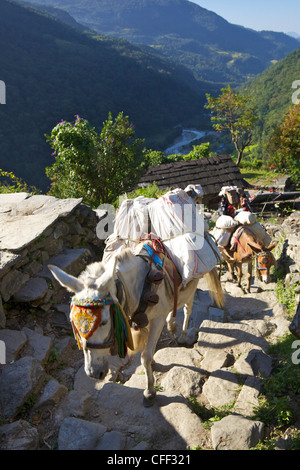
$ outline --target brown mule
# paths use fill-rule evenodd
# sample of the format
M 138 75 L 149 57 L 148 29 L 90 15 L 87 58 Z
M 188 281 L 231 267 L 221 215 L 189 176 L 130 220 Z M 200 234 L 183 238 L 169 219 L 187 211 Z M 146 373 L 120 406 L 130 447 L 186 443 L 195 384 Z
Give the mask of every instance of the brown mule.
M 227 248 L 222 248 L 222 256 L 227 264 L 231 279 L 234 280 L 234 263 L 236 263 L 238 278 L 238 286 L 241 287 L 242 271 L 242 264 L 248 264 L 247 291 L 250 292 L 250 286 L 253 270 L 253 259 L 256 258 L 257 262 L 257 269 L 259 278 L 264 282 L 269 283 L 270 281 L 270 267 L 277 264 L 271 251 L 277 246 L 277 242 L 266 248 L 261 241 L 257 240 L 251 231 L 246 228 L 242 227 L 232 234 L 231 246 Z

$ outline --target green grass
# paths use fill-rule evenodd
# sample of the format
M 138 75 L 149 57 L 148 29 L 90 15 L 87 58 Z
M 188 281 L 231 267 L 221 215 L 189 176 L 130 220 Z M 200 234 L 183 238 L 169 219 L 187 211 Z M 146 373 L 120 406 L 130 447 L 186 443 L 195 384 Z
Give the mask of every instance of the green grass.
M 287 428 L 293 425 L 298 418 L 300 409 L 300 365 L 292 362 L 292 356 L 295 351 L 293 345 L 296 339 L 292 334 L 286 334 L 275 345 L 270 345 L 267 352 L 277 363 L 276 369 L 273 372 L 271 377 L 262 379 L 262 393 L 259 400 L 259 405 L 254 408 L 255 415 L 253 419 L 261 421 L 271 428 L 276 439 L 281 436 Z M 291 441 L 292 448 L 300 448 L 300 431 L 295 428 L 295 436 Z M 264 445 L 271 449 L 272 439 L 265 443 L 260 444 L 260 448 L 265 448 Z

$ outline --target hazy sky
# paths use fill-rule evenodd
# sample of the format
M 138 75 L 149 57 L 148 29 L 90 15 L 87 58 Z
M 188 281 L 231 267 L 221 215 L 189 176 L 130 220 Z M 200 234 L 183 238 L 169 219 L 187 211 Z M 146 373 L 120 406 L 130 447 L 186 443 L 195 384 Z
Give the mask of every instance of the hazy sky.
M 257 30 L 269 30 L 287 32 L 295 32 L 300 34 L 300 0 L 209 0 L 189 0 L 199 5 L 220 15 L 231 23 L 237 24 Z

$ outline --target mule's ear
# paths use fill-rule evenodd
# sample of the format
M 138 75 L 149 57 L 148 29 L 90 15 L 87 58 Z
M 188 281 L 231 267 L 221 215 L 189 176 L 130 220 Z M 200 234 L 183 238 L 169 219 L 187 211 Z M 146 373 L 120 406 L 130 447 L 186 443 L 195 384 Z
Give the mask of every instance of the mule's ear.
M 48 267 L 51 272 L 60 284 L 68 290 L 72 292 L 77 293 L 83 290 L 84 286 L 81 281 L 80 281 L 76 278 L 75 277 L 68 274 L 59 268 L 53 265 L 48 265 Z
M 267 248 L 268 251 L 272 251 L 278 244 L 278 242 L 276 242 L 274 243 Z
M 110 259 L 112 260 L 105 266 L 105 272 L 96 280 L 96 284 L 97 288 L 105 291 L 111 296 L 112 300 L 116 303 L 118 302 L 117 295 L 117 289 L 115 281 L 116 265 L 117 260 L 115 256 L 114 258 Z

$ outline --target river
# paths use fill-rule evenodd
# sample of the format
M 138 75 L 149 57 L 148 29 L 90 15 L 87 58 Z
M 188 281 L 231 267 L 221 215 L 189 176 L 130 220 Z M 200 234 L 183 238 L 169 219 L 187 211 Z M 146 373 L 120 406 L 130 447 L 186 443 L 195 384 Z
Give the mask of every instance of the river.
M 181 136 L 176 139 L 173 144 L 164 151 L 165 155 L 170 155 L 174 154 L 183 153 L 181 154 L 189 153 L 190 150 L 185 150 L 184 147 L 193 142 L 200 139 L 206 135 L 206 131 L 200 131 L 193 129 L 183 129 L 182 132 Z

